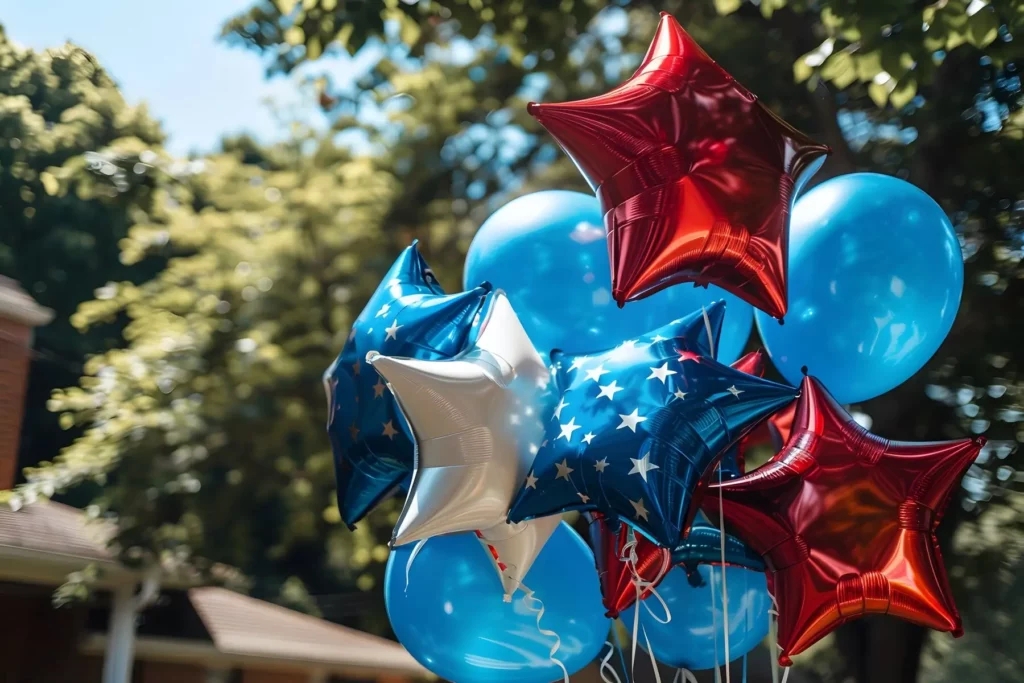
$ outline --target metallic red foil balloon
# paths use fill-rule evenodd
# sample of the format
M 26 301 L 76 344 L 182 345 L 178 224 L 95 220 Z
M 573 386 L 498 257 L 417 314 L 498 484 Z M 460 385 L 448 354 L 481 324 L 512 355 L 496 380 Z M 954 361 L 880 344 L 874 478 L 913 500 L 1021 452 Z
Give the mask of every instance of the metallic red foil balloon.
M 742 475 L 745 471 L 745 455 L 747 450 L 763 443 L 770 443 L 771 439 L 766 422 L 759 425 L 746 435 L 724 455 L 719 465 L 722 471 L 723 478 L 731 479 Z M 731 367 L 745 373 L 760 377 L 764 377 L 765 365 L 765 358 L 761 349 L 747 354 L 733 363 Z
M 628 563 L 622 560 L 626 545 L 629 540 L 628 527 L 621 522 L 612 519 L 599 512 L 587 512 L 590 525 L 590 536 L 601 586 L 604 606 L 608 609 L 606 615 L 614 619 L 624 610 L 637 601 L 637 595 L 633 574 Z M 633 550 L 636 555 L 635 570 L 641 580 L 653 584 L 640 594 L 645 598 L 650 592 L 650 588 L 656 585 L 669 570 L 672 561 L 670 551 L 657 545 L 640 534 L 635 534 L 637 544 Z
M 762 467 L 742 477 L 712 487 L 704 501 L 704 513 L 717 521 L 720 489 L 726 525 L 765 558 L 779 611 L 778 640 L 782 665 L 845 622 L 870 614 L 886 614 L 962 636 L 961 619 L 955 607 L 935 533 L 952 493 L 984 444 L 983 438 L 927 443 L 894 442 L 873 435 L 856 423 L 818 381 L 808 376 L 803 382 L 791 434 L 783 450 Z
M 554 104 L 529 104 L 528 109 L 571 157 L 601 201 L 608 237 L 613 296 L 620 306 L 679 282 L 717 285 L 780 319 L 787 310 L 787 247 L 790 206 L 798 192 L 830 151 L 825 145 L 817 144 L 781 120 L 704 53 L 673 17 L 663 13 L 656 35 L 636 74 L 607 94 L 580 101 Z

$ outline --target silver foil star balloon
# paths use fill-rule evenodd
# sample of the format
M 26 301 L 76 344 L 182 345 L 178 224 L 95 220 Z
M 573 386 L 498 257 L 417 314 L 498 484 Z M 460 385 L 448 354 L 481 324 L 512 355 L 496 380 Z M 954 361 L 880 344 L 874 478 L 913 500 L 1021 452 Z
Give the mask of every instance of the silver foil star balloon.
M 487 316 L 474 346 L 451 360 L 429 361 L 369 354 L 367 360 L 388 384 L 412 430 L 416 444 L 415 468 L 409 493 L 391 541 L 396 546 L 443 534 L 476 531 L 494 555 L 507 595 L 512 594 L 557 523 L 558 517 L 514 525 L 505 522 L 510 502 L 532 466 L 544 433 L 543 415 L 551 411 L 550 375 L 503 292 L 494 292 L 487 307 Z

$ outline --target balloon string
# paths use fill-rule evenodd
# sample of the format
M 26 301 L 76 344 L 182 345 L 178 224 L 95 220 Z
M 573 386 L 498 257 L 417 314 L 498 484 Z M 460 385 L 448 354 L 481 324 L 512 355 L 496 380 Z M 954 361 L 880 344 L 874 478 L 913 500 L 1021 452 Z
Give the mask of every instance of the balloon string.
M 565 666 L 555 655 L 560 647 L 560 638 L 555 631 L 544 629 L 541 625 L 541 621 L 545 611 L 543 601 L 535 597 L 534 592 L 524 584 L 520 582 L 519 587 L 524 591 L 526 600 L 532 603 L 537 603 L 537 607 L 526 605 L 529 610 L 537 613 L 536 624 L 541 635 L 554 638 L 554 643 L 549 652 L 549 660 L 556 665 L 562 670 L 564 683 L 570 683 L 569 679 L 569 675 Z
M 621 638 L 617 626 L 613 623 L 612 629 L 623 674 L 627 683 L 629 683 L 630 679 L 626 666 L 621 642 Z
M 778 604 L 774 595 L 770 592 L 767 593 L 772 602 L 773 608 L 768 611 L 771 619 L 770 628 L 771 662 L 773 683 L 780 683 L 779 679 L 779 666 L 778 659 L 779 653 L 784 650 L 778 643 Z M 786 683 L 789 677 L 790 667 L 785 667 L 781 682 Z
M 742 658 L 742 683 L 747 683 L 747 654 L 745 653 Z
M 713 358 L 717 358 L 718 355 L 713 334 L 710 320 L 705 307 L 702 304 L 702 312 L 705 325 Z
M 667 569 L 663 568 L 653 581 L 646 581 L 639 574 L 636 567 L 639 558 L 636 551 L 638 543 L 634 529 L 628 528 L 628 541 L 623 547 L 619 560 L 627 563 L 627 567 L 631 573 L 634 585 L 637 592 L 637 604 L 643 606 L 651 617 L 661 624 L 668 624 L 671 620 L 671 612 L 666 602 L 660 595 L 654 586 L 660 581 Z M 648 597 L 653 597 L 659 602 L 665 613 L 664 620 L 654 613 L 646 602 L 646 597 L 642 601 L 640 597 L 644 591 L 650 592 Z
M 710 592 L 712 612 L 713 628 L 713 638 L 715 657 L 715 683 L 721 683 L 721 672 L 719 660 L 718 641 L 717 637 L 718 633 L 717 628 L 717 615 L 715 601 L 715 592 L 714 588 L 715 582 L 715 575 L 714 568 L 712 565 L 709 569 L 711 577 L 711 587 Z
M 405 577 L 406 581 L 405 586 L 405 593 L 408 592 L 410 580 L 410 571 L 413 563 L 428 539 L 422 539 L 417 541 L 407 561 L 405 569 Z
M 718 500 L 720 531 L 720 547 L 722 571 L 722 590 L 724 647 L 725 663 L 725 675 L 726 683 L 731 683 L 730 665 L 731 661 L 729 635 L 730 635 L 726 571 L 726 537 L 724 524 L 723 499 L 721 484 L 722 484 L 722 470 L 720 466 L 718 470 L 719 490 Z
M 672 683 L 699 683 L 694 674 L 686 668 L 679 668 L 673 678 Z
M 616 671 L 609 663 L 616 650 L 615 646 L 608 640 L 604 643 L 609 647 L 607 654 L 600 660 L 599 672 L 604 683 L 622 683 Z

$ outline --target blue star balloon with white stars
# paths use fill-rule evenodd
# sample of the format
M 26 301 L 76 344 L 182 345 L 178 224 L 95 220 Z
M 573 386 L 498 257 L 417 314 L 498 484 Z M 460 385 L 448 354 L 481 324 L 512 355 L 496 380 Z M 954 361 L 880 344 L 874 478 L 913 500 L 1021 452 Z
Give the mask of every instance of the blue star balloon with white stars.
M 345 347 L 323 377 L 329 403 L 328 432 L 335 460 L 338 506 L 341 517 L 350 528 L 399 486 L 407 481 L 413 467 L 414 447 L 408 429 L 385 382 L 365 360 L 368 352 L 430 360 L 449 359 L 469 346 L 490 286 L 485 284 L 463 293 L 446 295 L 419 252 L 415 242 L 400 254 L 353 325 Z
M 725 451 L 762 420 L 795 399 L 795 388 L 747 375 L 680 345 L 681 331 L 693 328 L 693 315 L 671 325 L 602 353 L 555 358 L 555 373 L 566 373 L 556 384 L 565 389 L 547 427 L 544 442 L 510 510 L 509 520 L 513 522 L 575 510 L 598 510 L 626 522 L 665 548 L 678 548 L 685 537 L 709 479 Z

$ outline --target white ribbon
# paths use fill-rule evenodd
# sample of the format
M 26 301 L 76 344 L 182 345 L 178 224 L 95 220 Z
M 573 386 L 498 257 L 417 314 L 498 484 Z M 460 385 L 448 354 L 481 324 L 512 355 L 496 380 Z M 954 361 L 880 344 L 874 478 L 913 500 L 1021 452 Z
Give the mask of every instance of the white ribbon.
M 554 643 L 549 652 L 549 658 L 551 662 L 555 664 L 562 670 L 564 683 L 570 683 L 569 679 L 569 675 L 566 668 L 562 662 L 554 656 L 560 647 L 560 638 L 555 631 L 544 629 L 541 625 L 541 621 L 545 612 L 545 608 L 542 600 L 534 596 L 534 592 L 524 584 L 520 582 L 519 587 L 524 591 L 526 600 L 532 603 L 537 603 L 538 607 L 534 608 L 531 604 L 527 604 L 527 608 L 531 611 L 537 613 L 536 624 L 541 635 L 554 638 Z
M 622 683 L 615 670 L 611 665 L 610 661 L 616 649 L 614 645 L 610 641 L 606 641 L 605 645 L 609 647 L 607 654 L 600 660 L 599 672 L 604 683 Z
M 702 304 L 702 312 L 707 334 L 708 334 L 712 357 L 717 359 L 717 351 L 713 334 L 710 320 L 705 307 Z
M 719 491 L 719 498 L 718 502 L 720 529 L 720 544 L 722 575 L 722 599 L 724 624 L 723 628 L 724 638 L 725 672 L 726 683 L 731 683 L 730 665 L 731 661 L 729 635 L 730 637 L 726 571 L 726 536 L 724 524 L 723 499 L 721 486 L 722 480 L 722 471 L 720 465 L 718 469 Z M 714 585 L 712 581 L 712 591 Z
M 768 595 L 772 602 L 773 608 L 768 613 L 771 619 L 770 626 L 770 635 L 771 655 L 772 677 L 773 683 L 780 683 L 779 678 L 779 668 L 778 658 L 779 654 L 783 649 L 778 643 L 778 628 L 777 619 L 779 615 L 778 608 L 778 604 L 774 596 L 769 591 Z M 790 667 L 785 667 L 781 681 L 781 683 L 786 683 L 790 672 Z
M 428 539 L 422 539 L 417 541 L 407 561 L 405 572 L 405 593 L 409 592 L 408 591 L 410 580 L 410 571 L 414 561 Z
M 638 557 L 636 551 L 637 541 L 635 531 L 627 526 L 628 541 L 623 547 L 619 561 L 626 562 L 632 576 L 636 594 L 636 606 L 634 610 L 631 662 L 631 675 L 635 679 L 635 657 L 638 640 L 640 606 L 647 610 L 648 614 L 659 623 L 668 624 L 671 620 L 671 613 L 667 604 L 654 587 L 660 580 L 665 572 L 664 568 L 655 578 L 653 582 L 646 581 L 639 574 L 636 568 Z M 644 590 L 649 590 L 651 595 L 657 599 L 665 611 L 665 620 L 660 619 L 641 598 Z M 644 627 L 643 634 L 654 673 L 656 683 L 661 683 L 657 662 L 650 647 L 649 640 Z
M 686 668 L 678 668 L 673 678 L 672 683 L 699 683 L 694 674 Z

